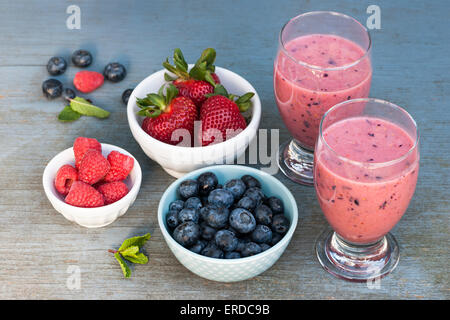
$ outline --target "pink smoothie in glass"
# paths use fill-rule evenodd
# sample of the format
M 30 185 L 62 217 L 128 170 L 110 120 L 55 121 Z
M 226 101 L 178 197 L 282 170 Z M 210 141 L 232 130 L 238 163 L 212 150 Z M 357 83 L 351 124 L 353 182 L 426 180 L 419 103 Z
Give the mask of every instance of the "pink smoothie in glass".
M 339 121 L 331 125 L 323 131 L 323 137 L 328 146 L 319 141 L 315 153 L 315 164 L 314 177 L 317 196 L 321 207 L 328 221 L 335 231 L 344 239 L 353 243 L 370 243 L 378 240 L 393 228 L 400 219 L 406 210 L 415 190 L 419 167 L 419 157 L 417 152 L 409 152 L 414 144 L 414 140 L 404 129 L 393 123 L 378 118 L 366 117 L 356 117 Z M 349 160 L 357 161 L 356 165 Z
M 339 102 L 356 98 L 367 98 L 369 94 L 372 72 L 370 59 L 365 50 L 355 43 L 339 36 L 322 34 L 314 34 L 296 38 L 287 42 L 284 46 L 289 56 L 281 50 L 275 63 L 274 80 L 275 98 L 283 120 L 293 137 L 304 147 L 310 150 L 314 150 L 314 146 L 319 132 L 320 119 L 327 110 Z M 323 68 L 337 68 L 343 66 L 342 70 L 327 70 Z M 318 67 L 316 68 L 305 67 L 304 63 Z M 354 62 L 354 66 L 348 66 Z

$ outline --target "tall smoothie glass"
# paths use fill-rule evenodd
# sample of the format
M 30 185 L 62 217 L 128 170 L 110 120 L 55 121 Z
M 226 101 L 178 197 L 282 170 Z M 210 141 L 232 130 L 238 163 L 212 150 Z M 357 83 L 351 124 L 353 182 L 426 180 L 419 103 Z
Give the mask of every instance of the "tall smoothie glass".
M 372 71 L 370 56 L 371 40 L 367 29 L 353 18 L 339 13 L 331 12 L 309 12 L 298 16 L 292 19 L 285 24 L 280 33 L 278 51 L 274 63 L 274 90 L 276 102 L 284 123 L 291 134 L 294 138 L 280 146 L 278 158 L 278 165 L 285 175 L 295 182 L 313 186 L 313 155 L 315 143 L 318 136 L 320 119 L 327 110 L 339 102 L 356 98 L 363 98 L 368 97 L 371 83 Z
M 316 252 L 321 265 L 329 272 L 335 276 L 349 280 L 364 281 L 383 277 L 395 268 L 399 260 L 399 248 L 395 239 L 389 232 L 399 221 L 405 212 L 415 191 L 419 168 L 419 134 L 415 121 L 405 110 L 391 103 L 375 99 L 355 99 L 338 104 L 329 110 L 322 119 L 319 130 L 319 137 L 316 144 L 314 163 L 314 183 L 319 204 L 326 218 L 333 230 L 327 230 L 320 235 L 316 243 Z

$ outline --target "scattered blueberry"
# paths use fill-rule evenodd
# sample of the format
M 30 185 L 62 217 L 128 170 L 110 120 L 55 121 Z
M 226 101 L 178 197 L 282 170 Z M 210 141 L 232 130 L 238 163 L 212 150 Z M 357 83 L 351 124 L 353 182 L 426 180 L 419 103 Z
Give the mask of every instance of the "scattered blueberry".
M 207 245 L 201 252 L 202 255 L 213 258 L 218 258 L 220 259 L 224 257 L 224 252 L 217 247 L 214 242 L 209 242 Z
M 261 189 L 258 187 L 250 187 L 243 195 L 251 198 L 256 201 L 257 204 L 261 204 L 265 197 L 265 196 Z
M 179 223 L 183 223 L 189 221 L 191 221 L 195 223 L 198 223 L 199 219 L 199 212 L 197 209 L 191 208 L 183 208 L 182 210 L 178 212 L 178 219 Z
M 238 244 L 238 240 L 234 232 L 227 230 L 219 230 L 215 235 L 215 242 L 218 248 L 222 250 L 227 252 L 235 250 Z
M 218 230 L 210 226 L 209 226 L 205 221 L 200 224 L 201 233 L 201 237 L 204 239 L 209 241 L 210 240 L 214 239 L 214 237 L 217 231 Z
M 198 210 L 203 206 L 201 200 L 197 197 L 190 197 L 185 201 L 184 206 L 186 208 L 193 208 Z
M 256 221 L 252 213 L 245 209 L 241 208 L 235 208 L 231 213 L 229 219 L 230 226 L 236 230 L 240 233 L 247 233 L 251 232 L 255 229 L 256 225 Z
M 197 181 L 195 180 L 186 180 L 182 182 L 179 187 L 179 192 L 182 198 L 187 199 L 191 197 L 196 196 L 198 195 L 198 191 L 199 187 Z
M 80 67 L 86 67 L 90 65 L 92 63 L 93 59 L 91 53 L 86 50 L 76 50 L 72 55 L 72 61 L 75 66 Z
M 246 186 L 244 182 L 240 179 L 232 179 L 225 184 L 224 188 L 232 193 L 234 197 L 234 199 L 240 199 L 244 193 L 246 189 Z
M 272 222 L 273 213 L 271 209 L 267 206 L 263 204 L 262 204 L 256 208 L 254 212 L 255 217 L 256 221 L 260 224 L 266 225 L 270 225 Z
M 285 214 L 278 214 L 273 217 L 272 225 L 271 226 L 272 230 L 281 234 L 282 234 L 286 233 L 289 228 L 290 222 L 289 224 L 289 220 L 283 215 Z
M 243 249 L 241 252 L 241 256 L 244 257 L 252 256 L 262 252 L 262 248 L 257 243 L 251 242 L 249 242 L 245 244 Z
M 127 73 L 125 68 L 122 64 L 115 62 L 111 63 L 109 63 L 105 68 L 103 73 L 106 79 L 113 82 L 118 82 L 124 79 Z
M 193 245 L 199 240 L 200 236 L 200 229 L 199 225 L 192 221 L 188 221 L 181 224 L 176 227 L 173 233 L 173 238 L 180 244 L 185 247 L 189 247 Z
M 225 252 L 224 257 L 226 259 L 236 259 L 241 258 L 241 254 L 239 252 L 233 251 L 231 252 Z
M 178 216 L 178 211 L 174 210 L 170 210 L 167 214 L 166 216 L 166 220 L 167 224 L 170 228 L 175 228 L 179 225 Z
M 233 194 L 229 191 L 225 189 L 216 189 L 212 191 L 211 191 L 208 197 L 208 203 L 219 206 L 220 207 L 224 207 L 228 208 L 233 204 L 234 200 Z
M 272 240 L 272 231 L 268 226 L 264 225 L 257 225 L 254 230 L 251 234 L 251 238 L 253 242 L 260 243 L 265 243 L 269 244 Z
M 267 199 L 267 203 L 269 207 L 270 207 L 274 214 L 280 214 L 284 212 L 284 207 L 283 203 L 279 198 L 275 197 L 272 196 Z
M 248 188 L 256 187 L 260 188 L 261 186 L 260 182 L 257 179 L 250 175 L 245 175 L 241 177 L 241 180 L 245 183 Z
M 217 187 L 218 181 L 217 177 L 214 173 L 210 172 L 203 172 L 197 179 L 199 186 L 199 191 L 200 195 L 207 195 L 213 190 Z
M 58 97 L 61 96 L 63 90 L 63 86 L 61 82 L 59 80 L 55 79 L 48 79 L 43 82 L 42 87 L 43 92 L 45 96 L 49 99 L 53 99 Z
M 223 207 L 218 207 L 214 205 L 210 204 L 205 207 L 206 212 L 202 215 L 207 217 L 204 219 L 208 224 L 209 225 L 214 228 L 223 228 L 227 225 L 229 217 L 229 211 L 227 208 Z
M 177 212 L 183 209 L 184 207 L 184 201 L 179 199 L 174 201 L 169 204 L 169 210 L 176 210 Z
M 47 70 L 49 74 L 54 76 L 63 74 L 66 71 L 67 67 L 67 63 L 64 58 L 60 57 L 51 57 L 47 64 Z
M 134 89 L 128 88 L 130 89 L 126 89 L 122 94 L 122 101 L 126 106 L 128 103 L 128 101 L 131 94 Z
M 198 240 L 194 245 L 189 248 L 189 250 L 195 253 L 200 254 L 202 250 L 206 247 L 207 243 L 206 241 L 202 240 Z
M 76 97 L 75 91 L 73 89 L 69 88 L 65 88 L 62 93 L 62 97 L 69 103 L 72 102 L 70 101 Z
M 238 207 L 243 208 L 247 210 L 252 211 L 255 209 L 257 203 L 256 202 L 256 201 L 249 197 L 245 196 L 241 198 L 236 205 Z

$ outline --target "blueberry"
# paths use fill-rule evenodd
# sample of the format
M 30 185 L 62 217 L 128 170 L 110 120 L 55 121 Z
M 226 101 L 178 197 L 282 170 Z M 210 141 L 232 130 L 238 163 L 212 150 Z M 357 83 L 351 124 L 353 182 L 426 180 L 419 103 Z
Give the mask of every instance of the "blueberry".
M 262 203 L 262 202 L 265 198 L 265 196 L 261 189 L 258 187 L 250 187 L 249 190 L 248 188 L 244 194 L 244 196 L 246 196 L 252 198 L 257 204 L 258 205 Z
M 60 75 L 64 73 L 66 71 L 67 67 L 67 63 L 64 58 L 60 57 L 51 57 L 47 64 L 47 70 L 50 75 Z
M 254 230 L 251 234 L 252 241 L 258 243 L 267 243 L 267 244 L 271 243 L 272 239 L 272 231 L 268 226 L 264 225 L 257 225 Z
M 189 179 L 191 180 L 186 180 L 182 182 L 179 186 L 179 192 L 182 198 L 187 199 L 194 196 L 198 196 L 198 191 L 199 187 L 197 181 L 195 180 Z
M 207 217 L 204 219 L 211 227 L 216 228 L 223 228 L 227 225 L 229 217 L 229 210 L 226 208 L 222 207 L 218 207 L 214 205 L 208 204 L 205 208 L 205 212 L 202 213 L 202 216 Z
M 272 230 L 281 234 L 282 234 L 286 233 L 289 228 L 290 224 L 289 220 L 283 215 L 285 214 L 278 214 L 273 217 L 272 225 L 271 226 Z
M 266 243 L 262 243 L 261 245 L 260 243 L 260 246 L 263 252 L 264 251 L 265 251 L 271 248 L 271 247 L 270 245 Z
M 169 210 L 181 211 L 184 207 L 184 201 L 182 200 L 174 200 L 176 201 L 172 201 L 169 205 Z
M 238 240 L 234 232 L 227 230 L 219 230 L 215 235 L 215 242 L 218 247 L 222 250 L 227 252 L 235 250 L 238 244 Z
M 213 204 L 220 207 L 224 207 L 228 208 L 233 204 L 234 200 L 233 194 L 229 191 L 224 189 L 214 189 L 216 190 L 211 191 L 208 197 L 208 203 Z
M 221 184 L 217 184 L 216 189 L 223 189 L 223 185 Z
M 245 175 L 241 177 L 241 180 L 246 184 L 247 188 L 249 188 L 256 187 L 261 188 L 261 184 L 260 183 L 257 179 L 250 175 Z
M 127 89 L 122 93 L 122 97 L 121 98 L 123 103 L 126 105 L 128 104 L 128 101 L 131 94 L 134 89 L 128 88 L 130 89 Z
M 270 207 L 274 214 L 279 214 L 284 212 L 284 207 L 283 203 L 279 198 L 275 197 L 270 197 L 267 199 L 267 203 L 269 207 Z
M 217 231 L 218 230 L 210 226 L 205 222 L 203 222 L 200 224 L 201 232 L 201 237 L 204 239 L 209 241 L 210 240 L 214 239 L 214 237 Z
M 256 201 L 249 197 L 245 196 L 241 198 L 236 205 L 238 207 L 246 209 L 250 211 L 253 211 L 255 208 L 257 203 L 256 202 Z
M 199 240 L 200 236 L 200 228 L 198 224 L 192 221 L 188 221 L 181 224 L 176 227 L 173 233 L 173 238 L 180 244 L 185 247 L 189 247 L 193 245 Z
M 224 252 L 217 247 L 214 242 L 209 242 L 207 245 L 201 252 L 202 255 L 213 258 L 218 258 L 220 259 L 224 257 Z
M 251 232 L 255 229 L 256 225 L 256 221 L 252 213 L 245 209 L 241 208 L 235 208 L 231 213 L 229 219 L 230 226 L 236 230 L 240 233 L 247 233 Z
M 93 59 L 91 53 L 86 50 L 76 50 L 72 55 L 72 61 L 75 66 L 80 67 L 85 67 L 89 66 L 92 62 Z
M 198 223 L 199 219 L 199 212 L 197 209 L 193 208 L 183 208 L 182 210 L 178 212 L 178 220 L 181 224 L 182 223 L 189 221 L 192 221 L 196 223 Z
M 198 210 L 202 207 L 202 203 L 200 199 L 197 197 L 190 197 L 185 201 L 184 206 L 186 208 L 193 208 Z
M 166 219 L 167 225 L 171 228 L 176 228 L 179 224 L 178 215 L 178 211 L 174 210 L 170 210 L 166 215 Z
M 238 239 L 238 244 L 235 250 L 235 251 L 240 252 L 244 249 L 247 243 L 251 242 L 251 239 L 247 237 L 242 238 Z
M 195 253 L 200 254 L 201 251 L 206 247 L 207 243 L 206 241 L 202 240 L 198 240 L 194 245 L 189 248 L 189 250 Z
M 270 244 L 273 246 L 274 245 L 278 243 L 283 237 L 283 235 L 280 235 L 282 234 L 276 232 L 272 232 L 272 240 Z
M 232 179 L 226 183 L 224 187 L 225 189 L 230 191 L 233 195 L 235 200 L 240 199 L 244 193 L 246 189 L 246 186 L 244 182 L 240 179 Z
M 256 243 L 252 242 L 249 242 L 245 244 L 243 249 L 241 252 L 241 256 L 244 257 L 252 256 L 262 252 L 262 250 L 261 246 Z
M 76 97 L 75 91 L 73 89 L 69 88 L 65 88 L 62 93 L 62 97 L 69 103 L 72 102 L 70 101 Z
M 204 195 L 205 196 L 209 194 L 210 192 L 216 188 L 218 183 L 218 179 L 216 175 L 212 172 L 203 172 L 197 179 L 199 186 L 199 191 L 200 195 Z
M 267 206 L 263 204 L 262 204 L 256 208 L 254 212 L 255 217 L 256 221 L 260 224 L 266 225 L 270 225 L 272 223 L 273 213 L 271 209 Z
M 226 259 L 236 259 L 241 258 L 241 254 L 239 252 L 233 251 L 231 252 L 225 252 L 224 257 Z
M 45 96 L 49 99 L 53 99 L 58 97 L 61 96 L 63 90 L 63 86 L 61 82 L 59 80 L 53 79 L 48 79 L 43 82 L 42 87 L 43 92 Z
M 122 64 L 115 62 L 111 63 L 109 63 L 105 68 L 103 73 L 106 79 L 113 82 L 118 82 L 124 79 L 127 73 L 125 68 Z

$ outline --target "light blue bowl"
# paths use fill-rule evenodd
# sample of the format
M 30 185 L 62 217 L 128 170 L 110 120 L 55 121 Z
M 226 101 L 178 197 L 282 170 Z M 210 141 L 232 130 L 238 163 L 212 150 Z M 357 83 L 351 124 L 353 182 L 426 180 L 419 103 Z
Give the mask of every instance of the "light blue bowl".
M 164 193 L 159 203 L 158 212 L 158 223 L 166 242 L 173 253 L 180 262 L 188 269 L 201 277 L 211 280 L 223 282 L 230 282 L 239 281 L 251 278 L 260 274 L 268 269 L 277 261 L 288 245 L 296 228 L 298 219 L 298 209 L 294 198 L 289 190 L 278 180 L 272 176 L 260 170 L 249 167 L 236 165 L 217 165 L 200 169 L 193 171 L 172 183 Z M 271 248 L 259 254 L 250 257 L 235 259 L 219 259 L 207 257 L 195 253 L 185 248 L 176 242 L 169 233 L 168 230 L 165 217 L 168 211 L 169 204 L 174 200 L 179 199 L 178 188 L 181 182 L 187 179 L 195 179 L 201 174 L 208 171 L 214 172 L 218 176 L 219 183 L 223 184 L 227 181 L 234 178 L 239 178 L 246 174 L 252 175 L 261 182 L 263 192 L 268 196 L 275 196 L 281 198 L 284 204 L 286 217 L 290 220 L 290 227 L 288 231 L 280 241 Z

